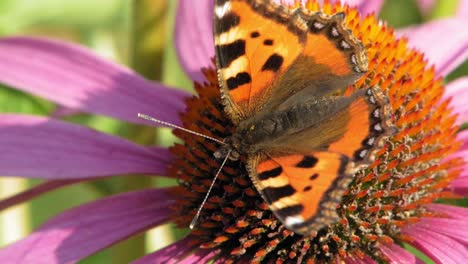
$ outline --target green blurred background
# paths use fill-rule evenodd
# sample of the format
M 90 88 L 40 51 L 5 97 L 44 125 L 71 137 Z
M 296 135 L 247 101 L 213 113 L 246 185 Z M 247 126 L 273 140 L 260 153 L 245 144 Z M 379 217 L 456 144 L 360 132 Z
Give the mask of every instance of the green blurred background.
M 82 44 L 92 49 L 100 55 L 132 68 L 147 78 L 184 89 L 191 90 L 192 84 L 182 72 L 176 58 L 172 38 L 177 0 L 68 0 L 0 0 L 0 35 L 36 35 L 58 38 Z M 168 180 L 145 177 L 117 177 L 110 179 L 96 181 L 64 188 L 45 195 L 25 204 L 0 213 L 0 247 L 22 237 L 51 217 L 68 208 L 112 194 L 150 186 L 165 186 L 175 183 Z M 170 226 L 163 226 L 145 234 L 135 237 L 88 258 L 80 263 L 124 263 L 164 246 L 183 235 L 184 231 L 175 230 Z M 167 146 L 172 144 L 173 140 L 168 129 L 157 129 L 127 124 L 105 117 L 80 114 L 66 119 L 109 133 L 121 136 L 142 144 L 157 144 Z M 400 27 L 442 17 L 451 16 L 456 12 L 457 0 L 436 1 L 435 8 L 427 12 L 420 12 L 415 1 L 403 0 L 387 0 L 380 16 L 394 27 Z M 46 101 L 0 85 L 0 112 L 16 112 L 46 115 L 55 110 L 55 106 Z M 7 178 L 1 178 L 0 183 L 0 199 L 39 183 L 39 180 L 26 180 Z M 449 76 L 450 79 L 468 73 L 467 63 Z

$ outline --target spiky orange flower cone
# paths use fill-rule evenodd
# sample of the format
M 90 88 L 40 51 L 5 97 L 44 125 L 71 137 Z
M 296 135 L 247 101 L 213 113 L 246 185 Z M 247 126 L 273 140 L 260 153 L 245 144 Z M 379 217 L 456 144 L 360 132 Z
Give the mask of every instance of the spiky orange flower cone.
M 392 109 L 393 121 L 398 131 L 379 152 L 377 160 L 368 168 L 357 173 L 338 209 L 341 220 L 337 223 L 322 229 L 316 237 L 306 237 L 295 234 L 287 229 L 277 220 L 250 181 L 243 162 L 228 162 L 222 171 L 202 212 L 197 228 L 191 232 L 193 245 L 216 250 L 218 257 L 233 262 L 243 260 L 257 262 L 331 262 L 339 259 L 351 261 L 371 258 L 378 261 L 389 260 L 385 250 L 397 243 L 411 242 L 412 238 L 401 231 L 423 218 L 439 216 L 424 206 L 440 198 L 457 198 L 444 189 L 459 173 L 462 159 L 444 159 L 456 151 L 460 145 L 455 138 L 458 128 L 455 124 L 455 116 L 449 107 L 449 100 L 443 98 L 444 89 L 441 79 L 436 77 L 434 68 L 427 64 L 423 54 L 408 48 L 406 39 L 396 39 L 393 29 L 378 20 L 372 15 L 361 18 L 357 10 L 347 6 L 325 3 L 322 8 L 316 1 L 309 1 L 305 6 L 310 10 L 332 14 L 343 11 L 346 15 L 346 25 L 365 46 L 369 62 L 369 72 L 355 83 L 353 88 L 361 89 L 378 84 L 388 95 Z M 175 130 L 175 134 L 184 142 L 170 149 L 178 159 L 171 167 L 171 174 L 178 177 L 180 185 L 175 195 L 180 198 L 173 211 L 179 227 L 187 227 L 203 199 L 221 163 L 212 157 L 219 146 L 215 143 Z M 215 70 L 209 69 L 203 72 L 209 82 L 195 86 L 199 96 L 187 100 L 187 112 L 181 115 L 185 128 L 218 138 L 225 138 L 233 132 L 233 125 L 223 112 Z

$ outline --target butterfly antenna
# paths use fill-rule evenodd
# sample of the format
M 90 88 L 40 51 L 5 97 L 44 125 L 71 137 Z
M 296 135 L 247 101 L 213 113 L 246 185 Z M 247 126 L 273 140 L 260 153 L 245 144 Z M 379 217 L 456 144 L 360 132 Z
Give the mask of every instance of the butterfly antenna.
M 221 165 L 216 174 L 205 196 L 203 201 L 199 207 L 196 214 L 189 225 L 190 229 L 193 229 L 195 226 L 197 222 L 200 215 L 201 211 L 205 204 L 214 185 L 217 179 L 229 157 L 231 152 L 231 150 L 229 150 Z
M 157 123 L 164 125 L 162 126 L 170 127 L 184 131 L 210 140 L 214 141 L 223 145 L 226 144 L 226 143 L 221 140 L 202 134 L 185 128 L 166 122 L 152 117 L 144 114 L 138 113 L 138 117 L 145 120 L 151 121 Z

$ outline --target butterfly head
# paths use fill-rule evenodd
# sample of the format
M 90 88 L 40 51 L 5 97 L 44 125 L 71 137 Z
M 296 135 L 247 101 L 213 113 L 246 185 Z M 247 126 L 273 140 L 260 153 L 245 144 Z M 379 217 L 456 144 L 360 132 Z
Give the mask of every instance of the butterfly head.
M 235 134 L 231 136 L 226 138 L 222 141 L 226 144 L 223 145 L 216 151 L 213 154 L 216 159 L 222 159 L 229 155 L 229 159 L 235 161 L 240 159 L 242 152 L 244 154 L 242 141 L 238 134 Z

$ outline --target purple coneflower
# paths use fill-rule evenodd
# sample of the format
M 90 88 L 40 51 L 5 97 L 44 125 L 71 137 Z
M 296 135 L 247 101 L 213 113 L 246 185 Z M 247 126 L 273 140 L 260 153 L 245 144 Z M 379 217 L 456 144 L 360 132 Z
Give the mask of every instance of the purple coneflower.
M 438 263 L 461 263 L 468 258 L 468 209 L 433 203 L 440 198 L 450 199 L 465 196 L 468 190 L 468 171 L 464 161 L 468 156 L 468 132 L 459 132 L 459 126 L 468 120 L 468 105 L 463 101 L 468 95 L 468 77 L 459 78 L 443 87 L 442 78 L 467 59 L 468 33 L 460 29 L 467 21 L 459 17 L 437 21 L 405 30 L 409 43 L 403 38 L 397 38 L 392 29 L 369 14 L 379 9 L 368 1 L 352 1 L 358 8 L 325 3 L 322 8 L 312 0 L 305 5 L 312 10 L 320 10 L 329 14 L 344 10 L 347 25 L 366 47 L 369 61 L 369 72 L 355 84 L 357 88 L 377 84 L 388 93 L 398 131 L 380 152 L 377 160 L 368 168 L 357 173 L 339 209 L 341 221 L 320 231 L 316 237 L 303 237 L 285 229 L 269 210 L 252 185 L 242 164 L 236 162 L 228 163 L 219 178 L 201 216 L 198 227 L 182 240 L 136 261 L 140 263 L 161 263 L 179 261 L 183 263 L 202 263 L 213 259 L 219 262 L 318 262 L 375 263 L 382 261 L 397 263 L 418 263 L 418 259 L 404 248 L 404 244 L 412 245 Z M 211 157 L 218 145 L 176 130 L 176 135 L 185 142 L 168 149 L 140 146 L 119 138 L 51 118 L 14 114 L 2 114 L 0 121 L 0 145 L 3 155 L 0 160 L 0 174 L 48 180 L 31 190 L 0 202 L 0 210 L 44 192 L 71 183 L 102 177 L 134 173 L 165 175 L 179 180 L 180 186 L 162 189 L 150 189 L 116 195 L 69 210 L 52 219 L 30 235 L 0 251 L 0 263 L 66 263 L 75 262 L 128 237 L 171 220 L 181 227 L 187 227 L 201 202 L 220 163 Z M 136 113 L 145 113 L 207 135 L 221 138 L 231 133 L 232 127 L 221 108 L 215 71 L 212 67 L 213 47 L 211 31 L 212 1 L 181 1 L 177 18 L 176 40 L 180 59 L 188 75 L 196 82 L 197 97 L 177 90 L 147 81 L 129 70 L 101 59 L 82 48 L 58 41 L 21 37 L 0 39 L 0 82 L 45 98 L 71 109 L 109 116 L 130 122 L 143 123 Z M 412 50 L 415 46 L 425 54 Z

